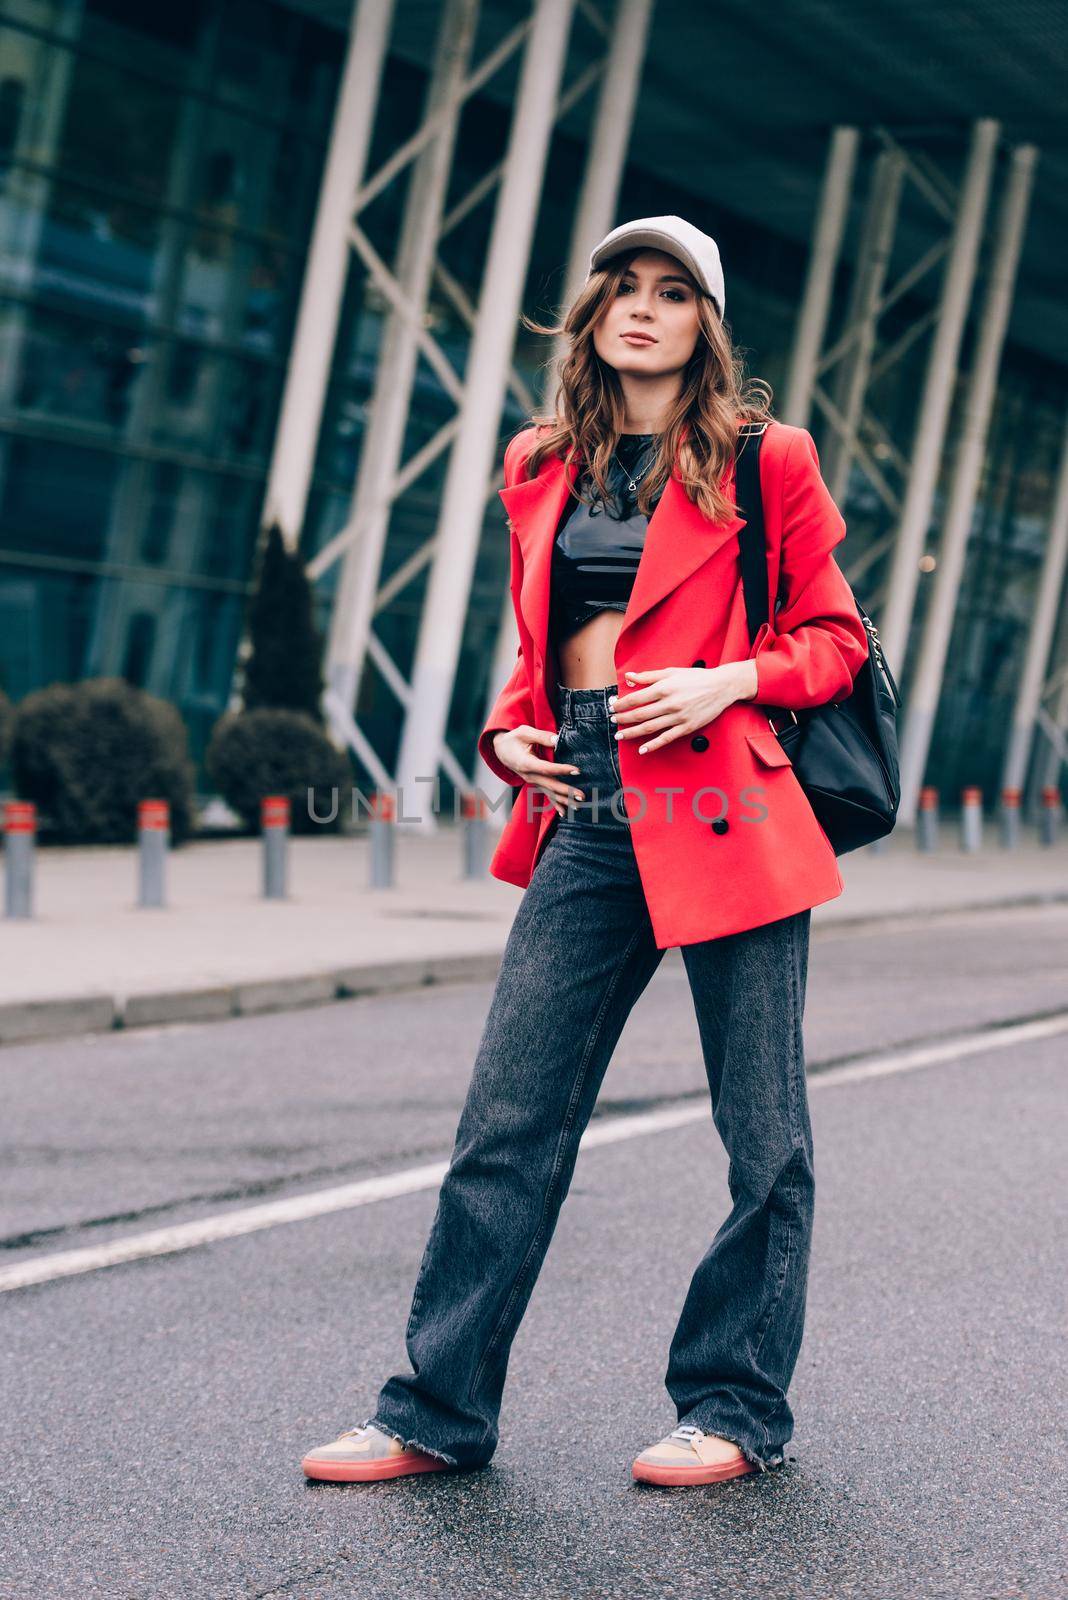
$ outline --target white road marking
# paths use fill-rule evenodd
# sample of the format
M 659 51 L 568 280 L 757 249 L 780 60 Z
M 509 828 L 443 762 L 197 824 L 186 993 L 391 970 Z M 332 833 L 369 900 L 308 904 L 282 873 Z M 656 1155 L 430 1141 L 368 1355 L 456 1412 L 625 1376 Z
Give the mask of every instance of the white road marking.
M 448 1167 L 447 1160 L 129 1236 L 106 1244 L 30 1258 L 0 1270 L 0 1292 L 23 1288 L 128 1262 L 185 1250 L 265 1229 L 439 1187 Z M 933 1044 L 879 1054 L 813 1072 L 808 1081 L 810 1091 L 906 1072 L 975 1054 L 1006 1049 L 1068 1031 L 1068 1012 L 1028 1022 L 1001 1025 L 960 1035 Z M 710 1118 L 708 1099 L 699 1102 L 618 1117 L 588 1127 L 581 1141 L 580 1150 L 667 1131 Z

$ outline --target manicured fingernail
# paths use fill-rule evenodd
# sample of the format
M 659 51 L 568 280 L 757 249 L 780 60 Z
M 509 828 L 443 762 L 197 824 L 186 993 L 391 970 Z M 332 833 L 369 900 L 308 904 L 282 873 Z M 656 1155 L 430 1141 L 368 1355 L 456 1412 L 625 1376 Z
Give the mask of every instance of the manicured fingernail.
M 617 718 L 614 714 L 610 714 L 610 722 L 614 724 L 617 723 Z
M 616 732 L 615 737 L 617 741 L 623 738 L 623 732 L 624 731 L 620 730 Z
M 638 753 L 646 753 L 648 746 L 640 746 Z

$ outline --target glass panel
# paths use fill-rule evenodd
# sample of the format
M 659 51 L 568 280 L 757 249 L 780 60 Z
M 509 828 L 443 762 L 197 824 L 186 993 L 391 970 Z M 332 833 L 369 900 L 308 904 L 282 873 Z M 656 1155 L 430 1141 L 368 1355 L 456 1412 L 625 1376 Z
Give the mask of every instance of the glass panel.
M 146 507 L 139 554 L 141 561 L 152 566 L 166 563 L 170 549 L 171 535 L 174 525 L 183 470 L 176 463 L 168 462 L 153 463 L 151 474 L 150 498 Z
M 4 565 L 0 567 L 0 684 L 14 701 L 45 683 L 77 681 L 84 676 L 85 656 L 90 620 L 102 583 L 92 575 L 41 572 Z
M 156 630 L 156 619 L 151 613 L 135 612 L 129 619 L 126 638 L 126 646 L 121 675 L 135 687 L 145 687 L 151 662 Z
M 179 90 L 185 88 L 192 76 L 193 59 L 206 14 L 213 7 L 202 0 L 183 0 L 182 4 L 145 4 L 143 0 L 86 0 L 81 34 L 86 46 L 134 70 L 150 74 L 156 79 Z
M 123 191 L 133 203 L 181 203 L 183 197 L 173 192 L 177 175 L 173 173 L 181 103 L 177 94 L 164 86 L 141 78 L 119 67 L 91 58 L 79 58 L 70 82 L 58 164 L 65 178 Z
M 249 573 L 257 532 L 259 511 L 264 489 L 262 481 L 226 476 L 213 481 L 210 500 L 205 509 L 203 537 L 199 567 L 204 576 L 215 578 L 244 579 Z
M 137 334 L 77 317 L 67 316 L 38 307 L 0 304 L 0 336 L 15 386 L 14 398 L 18 412 L 28 416 L 54 416 L 120 430 L 125 425 L 138 387 L 145 375 L 149 352 Z
M 293 257 L 277 246 L 236 240 L 229 234 L 197 226 L 189 239 L 174 322 L 181 331 L 201 338 L 241 344 L 268 354 L 281 349 L 288 329 L 295 284 Z
M 33 288 L 65 304 L 86 311 L 120 312 L 131 318 L 147 319 L 152 313 L 156 261 L 162 238 L 162 221 L 156 213 L 58 182 L 52 186 L 48 215 L 43 219 L 39 251 L 33 276 Z
M 15 437 L 8 442 L 0 505 L 0 548 L 97 559 L 101 560 L 110 506 L 121 459 L 113 453 Z

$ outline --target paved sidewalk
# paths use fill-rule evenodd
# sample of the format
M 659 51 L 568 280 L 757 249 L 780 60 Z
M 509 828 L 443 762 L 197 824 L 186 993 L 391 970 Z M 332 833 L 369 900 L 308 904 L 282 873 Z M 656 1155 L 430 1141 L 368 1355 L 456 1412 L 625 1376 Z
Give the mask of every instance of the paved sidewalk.
M 38 849 L 33 921 L 0 920 L 0 1043 L 44 1035 L 226 1016 L 287 1007 L 413 984 L 493 976 L 522 891 L 495 879 L 463 880 L 460 830 L 446 824 L 432 840 L 401 833 L 396 840 L 394 887 L 370 890 L 368 836 L 294 838 L 290 843 L 288 901 L 261 898 L 261 845 L 253 839 L 204 841 L 173 851 L 167 865 L 167 908 L 148 910 L 136 906 L 136 851 L 124 848 Z M 899 828 L 881 850 L 869 848 L 840 858 L 846 892 L 813 910 L 813 929 L 986 906 L 1068 901 L 1068 839 L 1043 849 L 1030 832 L 1015 853 L 1001 850 L 995 827 L 987 823 L 985 848 L 977 855 L 960 852 L 954 828 L 944 824 L 942 850 L 930 856 L 916 853 L 911 832 Z

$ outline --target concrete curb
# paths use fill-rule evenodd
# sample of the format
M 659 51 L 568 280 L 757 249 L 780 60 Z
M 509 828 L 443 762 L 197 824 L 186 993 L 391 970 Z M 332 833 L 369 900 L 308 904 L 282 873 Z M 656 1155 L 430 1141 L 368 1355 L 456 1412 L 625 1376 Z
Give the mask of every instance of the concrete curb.
M 43 1039 L 190 1022 L 208 1022 L 324 1004 L 335 1000 L 405 990 L 440 983 L 491 981 L 498 973 L 502 951 L 457 956 L 419 957 L 406 961 L 375 963 L 271 979 L 246 980 L 217 986 L 147 992 L 129 996 L 104 994 L 0 1004 L 0 1046 Z
M 371 963 L 271 979 L 243 980 L 228 984 L 142 993 L 64 997 L 0 1005 L 0 1046 L 44 1039 L 181 1023 L 216 1021 L 325 1004 L 336 1000 L 408 990 L 434 984 L 492 981 L 497 975 L 504 950 L 463 955 L 424 956 L 405 961 Z M 813 924 L 813 938 L 932 921 L 964 914 L 1068 903 L 1068 892 L 1053 891 L 955 904 L 928 910 L 919 907 L 874 915 L 869 912 Z

